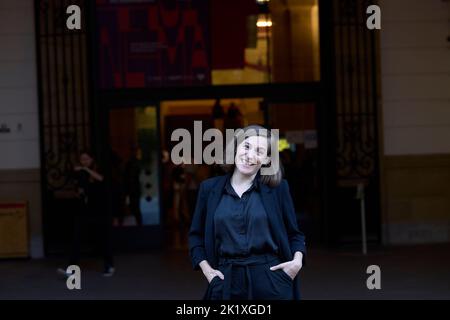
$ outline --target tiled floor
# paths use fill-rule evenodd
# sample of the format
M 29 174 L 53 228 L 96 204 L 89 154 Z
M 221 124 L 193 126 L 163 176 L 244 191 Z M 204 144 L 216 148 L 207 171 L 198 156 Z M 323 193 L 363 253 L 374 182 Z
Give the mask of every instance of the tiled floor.
M 186 251 L 172 251 L 170 252 L 142 254 L 121 254 L 116 257 L 117 273 L 111 278 L 103 278 L 99 272 L 101 268 L 101 261 L 93 258 L 86 258 L 81 265 L 82 269 L 81 290 L 67 290 L 65 280 L 57 279 L 56 268 L 64 261 L 59 258 L 49 258 L 42 260 L 12 260 L 0 261 L 0 299 L 197 299 L 201 298 L 206 285 L 201 273 L 192 271 Z M 378 249 L 363 257 L 357 250 L 333 251 L 321 249 L 313 249 L 309 252 L 307 264 L 301 276 L 302 299 L 450 299 L 450 245 L 435 245 L 431 246 L 421 246 Z M 374 264 L 381 267 L 381 290 L 368 290 L 366 284 L 368 266 Z

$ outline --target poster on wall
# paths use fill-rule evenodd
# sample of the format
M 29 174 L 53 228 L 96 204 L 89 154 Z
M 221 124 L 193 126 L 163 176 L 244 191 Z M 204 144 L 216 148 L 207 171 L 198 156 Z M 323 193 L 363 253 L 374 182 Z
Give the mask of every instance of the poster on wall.
M 176 86 L 207 85 L 211 80 L 210 60 L 209 55 L 210 49 L 208 29 L 208 0 L 96 0 L 96 10 L 98 54 L 98 79 L 100 88 L 105 89 L 138 88 Z

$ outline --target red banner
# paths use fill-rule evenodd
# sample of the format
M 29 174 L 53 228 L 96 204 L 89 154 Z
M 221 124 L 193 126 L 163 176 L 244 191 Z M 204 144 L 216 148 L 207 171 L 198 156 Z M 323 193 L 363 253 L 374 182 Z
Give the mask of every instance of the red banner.
M 99 77 L 100 87 L 104 89 L 199 85 L 210 84 L 211 76 L 209 51 L 208 18 L 208 0 L 151 0 L 143 1 L 97 0 L 97 14 Z

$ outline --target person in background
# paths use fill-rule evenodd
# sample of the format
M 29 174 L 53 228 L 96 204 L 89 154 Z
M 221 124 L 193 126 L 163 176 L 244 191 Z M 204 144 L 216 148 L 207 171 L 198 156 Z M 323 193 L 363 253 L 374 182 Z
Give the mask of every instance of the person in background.
M 191 222 L 193 212 L 194 212 L 198 189 L 199 185 L 198 180 L 198 173 L 200 166 L 194 164 L 193 159 L 190 164 L 185 165 L 186 183 L 187 184 L 186 188 L 186 192 L 187 210 L 188 220 L 185 222 L 188 227 Z M 186 230 L 186 234 L 187 232 L 189 230 Z
M 235 103 L 231 103 L 228 109 L 224 122 L 224 129 L 237 129 L 242 128 L 243 124 L 243 116 L 239 108 Z
M 173 243 L 175 249 L 181 249 L 185 248 L 187 243 L 186 239 L 190 221 L 189 216 L 188 191 L 187 189 L 188 185 L 188 178 L 186 172 L 186 166 L 184 163 L 175 167 L 172 172 L 172 181 L 173 203 L 172 207 L 173 211 L 173 215 L 174 231 L 173 235 L 174 237 Z
M 111 191 L 111 200 L 112 206 L 111 210 L 113 219 L 113 226 L 121 226 L 123 225 L 125 209 L 125 198 L 123 186 L 124 185 L 123 180 L 123 167 L 122 160 L 118 154 L 111 149 L 110 151 L 111 177 L 111 181 L 110 185 Z
M 113 275 L 115 271 L 111 243 L 111 236 L 112 218 L 109 214 L 104 177 L 101 173 L 91 153 L 87 151 L 82 151 L 79 157 L 79 165 L 74 167 L 74 176 L 76 181 L 78 198 L 79 198 L 80 208 L 79 212 L 74 216 L 73 227 L 73 234 L 68 265 L 78 265 L 80 259 L 81 241 L 81 237 L 83 229 L 88 226 L 82 222 L 90 221 L 97 236 L 97 244 L 103 256 L 104 264 L 103 276 L 109 277 Z M 68 277 L 70 275 L 66 273 L 66 269 L 59 268 L 58 273 Z

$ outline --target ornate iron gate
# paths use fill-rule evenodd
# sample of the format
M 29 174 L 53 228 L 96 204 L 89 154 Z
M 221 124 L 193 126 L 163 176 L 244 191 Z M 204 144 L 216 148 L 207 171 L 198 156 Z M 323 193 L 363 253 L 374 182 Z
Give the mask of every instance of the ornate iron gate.
M 335 56 L 336 132 L 336 174 L 337 190 L 336 197 L 338 212 L 330 213 L 338 216 L 347 215 L 345 219 L 337 217 L 333 219 L 340 230 L 333 233 L 338 242 L 352 242 L 360 237 L 360 210 L 359 203 L 355 198 L 357 183 L 364 185 L 367 217 L 368 240 L 380 242 L 379 169 L 379 158 L 377 80 L 377 31 L 369 30 L 366 26 L 367 15 L 366 10 L 369 5 L 377 3 L 373 1 L 361 0 L 335 0 L 333 11 L 334 48 Z
M 71 172 L 79 151 L 90 147 L 91 143 L 89 86 L 88 63 L 88 38 L 86 32 L 86 16 L 82 14 L 82 30 L 69 30 L 66 26 L 66 8 L 70 5 L 78 5 L 82 11 L 86 6 L 86 0 L 36 0 L 35 5 L 35 10 L 39 87 L 42 184 L 44 211 L 45 244 L 47 252 L 53 250 L 52 243 L 59 243 L 62 235 L 66 232 L 64 228 L 67 215 L 63 214 L 70 208 L 67 203 L 71 198 L 72 183 Z

